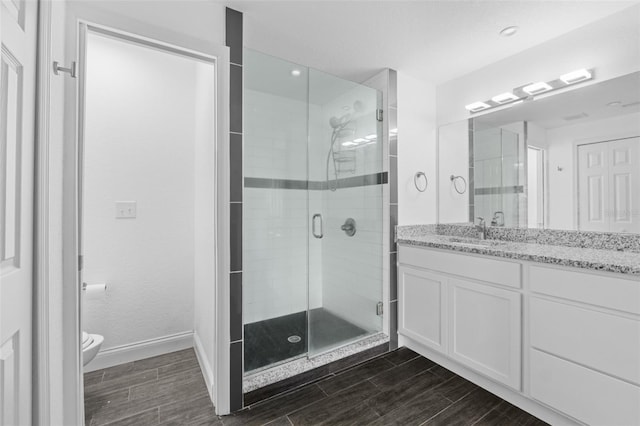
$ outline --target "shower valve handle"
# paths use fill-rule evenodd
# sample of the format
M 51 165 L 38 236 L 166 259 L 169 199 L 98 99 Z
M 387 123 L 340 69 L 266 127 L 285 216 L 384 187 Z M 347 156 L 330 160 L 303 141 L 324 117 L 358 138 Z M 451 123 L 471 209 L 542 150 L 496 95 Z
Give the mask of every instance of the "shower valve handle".
M 347 235 L 351 237 L 355 235 L 356 231 L 356 223 L 354 219 L 349 217 L 341 227 L 341 230 L 345 232 Z

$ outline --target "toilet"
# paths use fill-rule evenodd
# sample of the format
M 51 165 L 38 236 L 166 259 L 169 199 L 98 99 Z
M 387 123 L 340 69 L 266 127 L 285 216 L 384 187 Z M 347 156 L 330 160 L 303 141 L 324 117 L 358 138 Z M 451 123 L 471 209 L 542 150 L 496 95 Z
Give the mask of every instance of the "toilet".
M 99 351 L 102 344 L 104 340 L 103 336 L 96 334 L 89 334 L 83 331 L 82 334 L 82 342 L 83 362 L 83 366 L 85 366 L 95 358 Z

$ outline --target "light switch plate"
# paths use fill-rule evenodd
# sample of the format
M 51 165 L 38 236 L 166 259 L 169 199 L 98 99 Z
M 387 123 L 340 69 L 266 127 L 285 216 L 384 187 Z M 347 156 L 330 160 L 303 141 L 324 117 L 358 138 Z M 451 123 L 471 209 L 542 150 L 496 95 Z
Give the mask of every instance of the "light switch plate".
M 136 201 L 119 201 L 115 203 L 116 211 L 116 218 L 118 219 L 127 218 L 131 219 L 132 218 L 136 218 L 137 210 L 137 205 Z

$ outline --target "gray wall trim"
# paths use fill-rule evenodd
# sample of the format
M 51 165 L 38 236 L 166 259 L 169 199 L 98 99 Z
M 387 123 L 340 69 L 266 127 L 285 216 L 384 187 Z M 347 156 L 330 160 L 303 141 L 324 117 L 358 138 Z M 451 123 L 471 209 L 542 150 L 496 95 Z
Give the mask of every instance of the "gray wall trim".
M 475 195 L 486 195 L 509 194 L 517 194 L 524 193 L 524 186 L 520 185 L 516 186 L 495 187 L 475 188 Z
M 397 71 L 389 68 L 387 94 L 387 107 L 388 111 L 386 115 L 388 122 L 388 139 L 389 143 L 388 150 L 389 155 L 388 158 L 389 172 L 388 176 L 389 190 L 389 239 L 390 243 L 389 248 L 389 281 L 390 303 L 388 315 L 390 316 L 389 327 L 389 350 L 394 350 L 398 348 L 398 340 L 397 327 L 398 321 L 397 314 L 397 283 L 398 283 L 397 260 L 396 227 L 398 223 L 398 154 L 399 134 L 397 120 L 398 109 L 397 82 Z
M 229 169 L 230 173 L 230 224 L 230 297 L 229 301 L 230 313 L 230 389 L 230 411 L 237 411 L 243 409 L 243 324 L 242 299 L 243 275 L 238 271 L 242 271 L 243 217 L 243 169 L 242 165 L 243 155 L 243 13 L 226 7 L 225 18 L 225 44 L 229 47 L 230 53 L 229 109 L 230 159 Z
M 474 120 L 469 118 L 468 123 L 468 141 L 469 163 L 469 169 L 468 180 L 469 190 L 468 194 L 469 200 L 469 222 L 475 223 L 475 201 L 474 197 L 475 191 L 475 180 L 474 137 Z
M 311 181 L 284 179 L 258 178 L 253 177 L 244 177 L 244 188 L 278 189 L 311 190 L 328 190 L 329 188 L 326 181 Z M 381 172 L 372 174 L 339 179 L 337 182 L 337 188 L 340 189 L 378 185 L 388 183 L 388 172 Z

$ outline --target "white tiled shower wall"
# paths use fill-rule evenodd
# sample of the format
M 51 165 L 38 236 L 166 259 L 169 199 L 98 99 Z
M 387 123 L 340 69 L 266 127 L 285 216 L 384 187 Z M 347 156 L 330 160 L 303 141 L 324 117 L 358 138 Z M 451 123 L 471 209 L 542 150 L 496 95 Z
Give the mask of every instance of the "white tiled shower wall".
M 381 330 L 382 317 L 376 315 L 376 304 L 382 300 L 381 278 L 383 269 L 382 261 L 382 204 L 383 200 L 382 185 L 369 186 L 339 189 L 335 192 L 323 191 L 326 215 L 325 220 L 325 239 L 323 243 L 322 273 L 324 278 L 322 290 L 324 308 L 353 323 L 369 331 Z M 347 218 L 353 218 L 356 223 L 356 233 L 351 238 L 339 228 Z
M 243 296 L 245 324 L 315 308 L 322 307 L 368 330 L 380 330 L 382 318 L 375 315 L 375 305 L 381 300 L 382 254 L 382 185 L 331 190 L 314 189 L 244 188 L 244 287 Z M 332 129 L 329 123 L 331 117 L 352 113 L 351 126 L 356 130 L 350 137 L 336 140 L 335 150 L 343 150 L 342 142 L 376 133 L 376 92 L 367 88 L 356 86 L 323 106 L 309 105 L 303 101 L 245 89 L 246 105 L 254 113 L 245 115 L 244 173 L 246 177 L 322 182 L 326 179 L 327 157 L 331 143 Z M 382 145 L 374 142 L 352 149 L 354 156 L 353 171 L 338 174 L 339 179 L 382 172 Z M 322 213 L 324 238 L 318 240 L 311 235 L 312 215 Z M 340 227 L 349 216 L 357 221 L 357 234 L 348 238 Z M 360 100 L 364 108 L 360 113 L 353 110 L 354 100 Z M 330 179 L 334 179 L 333 166 L 330 162 Z M 307 144 L 307 126 L 311 143 Z

